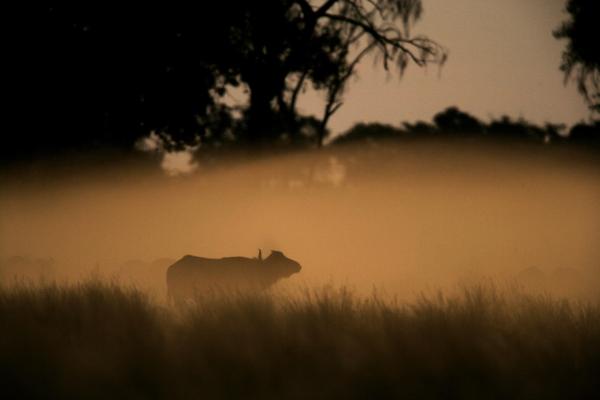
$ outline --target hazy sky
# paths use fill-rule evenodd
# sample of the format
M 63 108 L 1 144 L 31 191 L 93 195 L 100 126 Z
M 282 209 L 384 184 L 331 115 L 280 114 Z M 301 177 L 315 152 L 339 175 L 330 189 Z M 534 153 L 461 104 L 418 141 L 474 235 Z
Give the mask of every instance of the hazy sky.
M 522 117 L 537 123 L 548 121 L 572 124 L 588 117 L 589 113 L 573 82 L 566 87 L 563 83 L 563 74 L 559 69 L 561 54 L 566 42 L 554 39 L 552 32 L 566 17 L 563 0 L 423 0 L 425 11 L 423 18 L 413 29 L 413 34 L 422 33 L 439 42 L 449 49 L 449 60 L 440 72 L 435 65 L 424 70 L 412 65 L 400 81 L 395 73 L 389 77 L 380 65 L 374 66 L 372 60 L 365 60 L 359 69 L 359 79 L 352 82 L 345 99 L 345 104 L 331 120 L 330 127 L 334 132 L 343 131 L 359 121 L 375 121 L 397 124 L 401 121 L 428 120 L 437 112 L 453 104 L 485 120 L 506 114 L 516 118 Z M 307 94 L 300 105 L 303 111 L 322 114 L 321 102 L 315 94 Z

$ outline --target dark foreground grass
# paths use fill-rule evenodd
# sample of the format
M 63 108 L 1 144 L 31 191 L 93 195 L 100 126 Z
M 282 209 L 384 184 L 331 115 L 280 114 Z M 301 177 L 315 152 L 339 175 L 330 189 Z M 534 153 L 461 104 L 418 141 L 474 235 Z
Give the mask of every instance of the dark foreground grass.
M 113 284 L 94 281 L 68 286 L 46 285 L 21 285 L 0 289 L 0 397 L 5 398 L 277 398 L 480 398 L 596 398 L 600 392 L 600 310 L 597 305 L 574 303 L 548 297 L 501 293 L 489 286 L 466 289 L 460 295 L 423 297 L 411 304 L 398 304 L 373 297 L 359 297 L 344 289 L 321 289 L 287 297 L 280 295 L 246 295 L 208 296 L 182 311 L 167 308 L 138 291 Z

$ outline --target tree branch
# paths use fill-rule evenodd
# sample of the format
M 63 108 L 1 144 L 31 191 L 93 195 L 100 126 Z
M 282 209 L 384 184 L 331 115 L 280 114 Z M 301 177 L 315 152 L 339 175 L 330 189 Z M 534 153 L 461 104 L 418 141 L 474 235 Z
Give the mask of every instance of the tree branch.
M 339 0 L 329 0 L 321 6 L 321 7 L 317 9 L 316 13 L 315 13 L 317 18 L 318 18 L 325 14 L 329 9 L 336 4 Z
M 406 39 L 402 38 L 400 32 L 396 29 L 389 27 L 379 30 L 372 25 L 357 20 L 343 15 L 326 13 L 324 16 L 330 19 L 358 26 L 371 36 L 372 39 L 380 45 L 384 58 L 384 65 L 387 70 L 387 62 L 392 58 L 388 49 L 388 46 L 401 51 L 409 56 L 417 65 L 422 66 L 428 61 L 425 57 L 419 57 L 409 48 L 405 45 L 411 45 L 427 55 L 435 55 L 435 43 L 426 38 L 420 37 L 412 39 Z M 399 37 L 391 38 L 385 34 L 391 32 L 396 33 Z
M 317 18 L 317 19 L 325 13 L 338 2 L 341 0 L 328 0 L 316 10 L 314 9 L 307 0 L 294 0 L 294 3 L 299 5 L 304 15 L 307 20 Z
M 295 0 L 294 3 L 299 5 L 306 20 L 314 18 L 315 13 L 310 4 L 305 0 Z
M 298 96 L 304 84 L 304 82 L 309 73 L 309 69 L 306 69 L 301 75 L 298 82 L 292 93 L 291 99 L 290 100 L 290 104 L 289 108 L 291 112 L 295 112 L 296 104 Z

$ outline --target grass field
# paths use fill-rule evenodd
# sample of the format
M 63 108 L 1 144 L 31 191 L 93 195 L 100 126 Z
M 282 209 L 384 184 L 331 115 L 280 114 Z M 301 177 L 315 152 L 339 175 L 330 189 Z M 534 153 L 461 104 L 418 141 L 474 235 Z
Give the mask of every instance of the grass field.
M 600 394 L 600 306 L 500 290 L 491 285 L 474 286 L 454 295 L 423 296 L 408 305 L 376 296 L 359 296 L 345 288 L 308 289 L 288 296 L 281 294 L 216 294 L 198 299 L 197 304 L 176 311 L 134 289 L 96 280 L 68 285 L 43 284 L 6 286 L 0 290 L 0 378 L 3 398 L 397 398 L 591 398 Z

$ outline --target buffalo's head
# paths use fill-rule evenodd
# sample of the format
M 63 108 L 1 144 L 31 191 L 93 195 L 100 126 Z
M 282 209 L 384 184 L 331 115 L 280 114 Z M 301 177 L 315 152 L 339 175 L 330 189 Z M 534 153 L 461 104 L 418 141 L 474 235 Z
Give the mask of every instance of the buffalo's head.
M 269 256 L 263 260 L 263 261 L 272 272 L 277 275 L 283 277 L 288 277 L 296 273 L 300 272 L 302 266 L 297 262 L 287 257 L 280 251 L 273 250 Z

